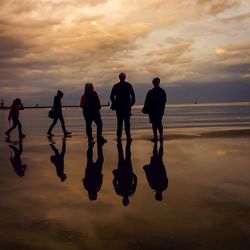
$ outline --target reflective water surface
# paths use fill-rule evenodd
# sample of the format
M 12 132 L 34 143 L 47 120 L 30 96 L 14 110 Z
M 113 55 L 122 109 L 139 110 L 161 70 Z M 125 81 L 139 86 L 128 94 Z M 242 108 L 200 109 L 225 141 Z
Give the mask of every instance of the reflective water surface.
M 13 139 L 6 141 L 2 137 L 0 141 L 0 195 L 1 199 L 0 212 L 0 249 L 151 249 L 250 249 L 250 185 L 249 174 L 250 166 L 249 147 L 249 136 L 184 139 L 177 138 L 155 145 L 146 138 L 146 132 L 140 137 L 135 137 L 131 144 L 124 141 L 119 145 L 115 140 L 115 136 L 107 134 L 108 143 L 102 146 L 96 144 L 92 147 L 88 146 L 84 133 L 67 138 L 63 138 L 59 135 L 51 139 L 38 134 L 30 136 L 21 141 Z

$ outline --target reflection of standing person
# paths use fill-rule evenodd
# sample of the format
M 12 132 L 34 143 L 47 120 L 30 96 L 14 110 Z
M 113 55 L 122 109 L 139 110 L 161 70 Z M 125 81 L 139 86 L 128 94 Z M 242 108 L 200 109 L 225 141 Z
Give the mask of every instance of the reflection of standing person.
M 120 82 L 117 83 L 113 86 L 110 97 L 112 103 L 111 108 L 111 109 L 116 110 L 117 122 L 117 141 L 121 140 L 122 134 L 123 120 L 125 124 L 125 129 L 127 140 L 131 140 L 130 128 L 130 124 L 131 108 L 134 105 L 135 101 L 135 96 L 133 88 L 131 84 L 125 81 L 126 77 L 125 73 L 120 73 L 119 76 Z
M 151 158 L 150 163 L 151 164 L 146 165 L 143 167 L 146 174 L 147 179 L 150 186 L 156 193 L 155 194 L 155 199 L 159 201 L 163 200 L 162 199 L 162 192 L 167 189 L 168 185 L 168 179 L 165 167 L 162 159 L 163 155 L 163 144 L 161 141 L 158 153 L 157 150 L 157 142 L 154 143 L 153 154 Z
M 129 204 L 129 196 L 133 195 L 135 192 L 137 185 L 137 177 L 133 172 L 132 164 L 131 159 L 131 152 L 130 148 L 131 144 L 129 141 L 126 145 L 125 160 L 124 157 L 122 143 L 118 142 L 117 146 L 118 154 L 118 165 L 117 169 L 113 170 L 114 179 L 113 180 L 113 184 L 115 191 L 118 195 L 122 196 L 123 198 L 122 202 L 125 207 Z
M 96 200 L 97 198 L 97 194 L 100 190 L 103 182 L 103 179 L 102 168 L 104 160 L 103 154 L 102 143 L 98 143 L 97 146 L 97 159 L 95 163 L 93 160 L 93 145 L 89 144 L 89 146 L 87 152 L 87 165 L 85 171 L 85 176 L 83 179 L 83 184 L 84 188 L 88 191 L 89 200 Z
M 20 140 L 26 136 L 22 133 L 22 126 L 18 118 L 19 118 L 19 110 L 23 110 L 24 108 L 20 99 L 18 98 L 14 100 L 11 107 L 8 118 L 9 122 L 11 119 L 13 122 L 13 123 L 12 127 L 8 129 L 5 133 L 7 137 L 9 137 L 11 132 L 17 127 L 18 127 L 19 135 Z
M 86 135 L 87 133 L 89 143 L 94 143 L 93 137 L 92 134 L 92 127 L 91 127 L 93 120 L 96 124 L 97 128 L 97 141 L 102 144 L 107 142 L 107 140 L 103 138 L 102 133 L 102 128 L 103 124 L 102 123 L 100 111 L 101 107 L 99 98 L 97 94 L 94 90 L 93 85 L 92 83 L 86 83 L 85 88 L 84 94 L 81 98 L 80 106 L 83 110 L 83 115 L 85 119 L 86 125 Z
M 157 141 L 157 129 L 159 132 L 160 136 L 160 140 L 163 140 L 163 133 L 162 116 L 163 118 L 166 102 L 167 101 L 166 92 L 159 86 L 160 84 L 160 79 L 158 78 L 154 78 L 152 82 L 154 86 L 155 87 L 150 90 L 149 90 L 147 94 L 142 112 L 149 115 L 150 121 L 152 123 L 152 127 L 154 136 L 152 140 L 153 142 Z
M 21 155 L 23 151 L 22 141 L 20 139 L 19 144 L 19 148 L 18 148 L 13 145 L 8 146 L 13 150 L 14 154 L 14 156 L 13 157 L 11 153 L 10 160 L 10 161 L 14 169 L 16 174 L 21 177 L 23 177 L 25 175 L 25 171 L 27 167 L 27 165 L 26 164 L 22 164 Z
M 65 124 L 64 119 L 62 114 L 62 110 L 61 99 L 62 99 L 64 94 L 63 93 L 62 91 L 58 90 L 57 94 L 54 98 L 54 101 L 52 109 L 53 109 L 54 115 L 54 119 L 47 133 L 48 136 L 53 136 L 52 131 L 58 120 L 58 119 L 60 120 L 62 129 L 65 136 L 66 136 L 72 133 L 70 132 L 68 132 L 65 127 Z
M 61 153 L 59 153 L 59 152 L 55 146 L 51 142 L 50 146 L 54 152 L 55 154 L 50 157 L 51 162 L 55 165 L 56 169 L 57 175 L 63 183 L 67 177 L 66 174 L 64 172 L 64 158 L 66 150 L 66 144 L 65 140 L 63 140 L 62 145 Z

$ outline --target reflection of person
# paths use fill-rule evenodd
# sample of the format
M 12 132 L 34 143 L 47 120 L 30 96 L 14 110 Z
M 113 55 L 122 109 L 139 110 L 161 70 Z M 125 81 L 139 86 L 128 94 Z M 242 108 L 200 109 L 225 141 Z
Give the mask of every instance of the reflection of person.
M 5 133 L 7 137 L 9 137 L 11 132 L 17 127 L 18 127 L 19 135 L 20 140 L 26 136 L 22 133 L 22 126 L 18 118 L 19 118 L 19 110 L 23 110 L 24 108 L 20 99 L 18 98 L 17 98 L 13 101 L 9 114 L 8 118 L 9 122 L 11 119 L 13 122 L 13 123 L 12 127 L 8 129 Z
M 97 141 L 100 143 L 105 143 L 108 141 L 102 137 L 102 128 L 103 124 L 102 123 L 100 111 L 101 107 L 99 98 L 97 94 L 94 90 L 93 85 L 92 83 L 86 83 L 85 88 L 84 94 L 81 98 L 80 106 L 83 110 L 83 115 L 85 119 L 86 125 L 86 135 L 87 133 L 89 143 L 94 143 L 93 137 L 92 134 L 92 129 L 91 125 L 93 121 L 96 123 L 97 129 Z
M 25 175 L 25 171 L 27 167 L 27 165 L 26 164 L 22 164 L 21 155 L 23 151 L 22 141 L 20 139 L 19 143 L 19 147 L 17 148 L 16 146 L 12 145 L 8 146 L 13 150 L 14 154 L 14 156 L 13 157 L 11 153 L 10 160 L 10 161 L 14 169 L 16 174 L 21 177 L 23 177 Z
M 133 88 L 131 84 L 125 81 L 126 77 L 125 73 L 120 73 L 119 76 L 120 82 L 116 83 L 113 87 L 111 92 L 110 99 L 112 103 L 111 105 L 111 109 L 116 110 L 117 122 L 117 141 L 121 140 L 122 134 L 123 120 L 125 124 L 125 129 L 127 140 L 131 140 L 130 128 L 130 124 L 131 108 L 134 105 L 135 101 L 135 96 Z
M 165 167 L 163 161 L 162 156 L 163 158 L 163 145 L 162 141 L 160 144 L 159 151 L 157 149 L 157 142 L 154 143 L 153 154 L 151 158 L 150 163 L 151 164 L 146 165 L 143 167 L 146 174 L 147 179 L 150 186 L 156 193 L 155 194 L 155 199 L 159 201 L 163 200 L 162 196 L 162 192 L 167 189 L 168 185 L 168 179 Z
M 93 160 L 93 144 L 89 144 L 87 152 L 87 165 L 85 171 L 85 176 L 83 179 L 83 185 L 86 190 L 87 190 L 89 198 L 89 200 L 96 200 L 97 198 L 97 194 L 100 190 L 103 182 L 103 179 L 102 168 L 104 160 L 103 154 L 102 143 L 98 143 L 97 146 L 97 159 L 95 163 Z
M 51 142 L 50 146 L 54 152 L 55 154 L 50 157 L 51 162 L 55 165 L 56 169 L 57 175 L 63 183 L 67 177 L 66 174 L 64 172 L 64 158 L 66 150 L 66 141 L 64 140 L 63 139 L 61 153 L 59 153 L 59 152 L 55 146 Z
M 125 160 L 124 157 L 122 143 L 118 142 L 117 146 L 118 154 L 118 165 L 117 169 L 113 170 L 114 179 L 113 180 L 113 184 L 115 191 L 118 195 L 122 196 L 123 198 L 122 202 L 125 207 L 129 204 L 129 196 L 133 195 L 135 192 L 137 185 L 137 177 L 133 172 L 132 164 L 131 159 L 131 152 L 130 148 L 131 144 L 129 141 L 126 145 Z
M 53 136 L 52 131 L 58 120 L 58 119 L 60 120 L 62 129 L 65 136 L 72 134 L 66 130 L 65 125 L 64 119 L 62 114 L 62 110 L 61 99 L 62 99 L 64 94 L 63 93 L 62 91 L 58 90 L 57 94 L 54 98 L 53 109 L 52 107 L 55 116 L 53 121 L 48 130 L 47 135 L 49 136 Z
M 160 79 L 158 78 L 154 78 L 152 82 L 154 86 L 151 90 L 149 90 L 146 96 L 146 97 L 142 111 L 144 113 L 149 115 L 150 121 L 152 123 L 152 127 L 154 136 L 152 140 L 153 142 L 157 141 L 157 129 L 159 132 L 160 136 L 160 140 L 163 140 L 163 131 L 162 118 L 164 114 L 165 107 L 167 99 L 165 91 L 159 86 L 160 84 Z

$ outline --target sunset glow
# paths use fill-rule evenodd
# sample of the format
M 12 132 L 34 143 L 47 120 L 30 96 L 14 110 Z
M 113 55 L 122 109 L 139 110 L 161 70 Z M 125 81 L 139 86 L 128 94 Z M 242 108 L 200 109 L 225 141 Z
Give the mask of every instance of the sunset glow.
M 30 88 L 40 93 L 54 92 L 58 87 L 78 94 L 83 82 L 93 82 L 97 87 L 108 88 L 117 80 L 117 74 L 121 71 L 125 71 L 134 84 L 141 84 L 150 82 L 153 77 L 160 76 L 163 84 L 167 84 L 171 86 L 193 84 L 207 82 L 217 82 L 219 78 L 234 80 L 245 79 L 249 72 L 245 72 L 245 64 L 249 65 L 250 51 L 250 5 L 249 1 L 221 0 L 206 1 L 202 0 L 185 1 L 181 0 L 172 0 L 168 1 L 158 0 L 88 0 L 84 1 L 74 0 L 56 0 L 52 1 L 42 0 L 13 1 L 7 0 L 2 0 L 0 4 L 0 46 L 1 50 L 0 63 L 0 92 L 3 96 L 7 88 L 15 96 L 18 88 L 27 90 L 22 95 L 27 96 Z M 230 68 L 236 65 L 237 69 L 232 72 Z

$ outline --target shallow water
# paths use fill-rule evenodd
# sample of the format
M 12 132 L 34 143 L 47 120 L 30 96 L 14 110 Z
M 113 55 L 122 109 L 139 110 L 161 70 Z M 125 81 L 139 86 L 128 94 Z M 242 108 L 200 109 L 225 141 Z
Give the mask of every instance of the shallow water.
M 0 249 L 70 249 L 152 249 L 250 249 L 250 193 L 249 168 L 250 164 L 249 151 L 249 126 L 237 133 L 238 129 L 244 127 L 244 122 L 217 128 L 205 127 L 206 133 L 195 137 L 193 133 L 202 128 L 193 126 L 192 134 L 185 126 L 181 128 L 175 127 L 164 130 L 168 139 L 163 142 L 163 154 L 160 158 L 158 142 L 158 156 L 155 152 L 154 144 L 150 142 L 151 130 L 133 130 L 132 134 L 134 139 L 129 147 L 124 140 L 121 146 L 116 144 L 114 132 L 105 130 L 108 143 L 103 146 L 103 163 L 99 147 L 99 161 L 95 164 L 98 157 L 96 143 L 93 148 L 93 159 L 84 134 L 80 110 L 65 110 L 66 123 L 73 133 L 72 137 L 63 139 L 59 126 L 56 131 L 57 136 L 51 141 L 44 135 L 47 129 L 47 110 L 27 110 L 21 113 L 25 133 L 27 137 L 19 142 L 16 131 L 8 142 L 4 137 L 0 137 L 0 194 L 1 198 L 0 211 Z M 137 181 L 129 191 L 129 205 L 123 206 L 123 197 L 116 192 L 117 188 L 114 184 L 114 170 L 118 169 L 118 163 L 127 167 L 121 171 L 124 185 L 136 177 Z M 1 135 L 8 125 L 6 121 L 6 111 L 0 111 L 1 128 Z M 155 186 L 162 190 L 162 201 L 156 200 Z M 243 109 L 241 116 L 248 120 L 248 110 L 240 106 L 235 109 Z M 61 154 L 64 145 L 65 155 L 55 159 L 56 151 Z M 143 167 L 154 163 L 153 170 L 147 167 L 148 173 Z M 217 111 L 222 109 L 225 114 L 225 106 L 216 107 Z M 167 109 L 166 121 L 170 120 Z M 186 109 L 173 113 L 180 112 L 188 113 Z M 112 124 L 115 124 L 115 118 L 111 117 Z M 92 191 L 90 197 L 86 188 Z M 94 200 L 93 189 L 97 194 Z M 226 127 L 234 130 L 225 131 Z M 224 120 L 218 115 L 216 119 Z M 107 118 L 103 113 L 105 123 Z
M 122 205 L 122 197 L 116 194 L 113 183 L 114 179 L 113 171 L 118 165 L 118 148 L 113 136 L 108 136 L 108 143 L 103 146 L 103 152 L 104 160 L 101 171 L 103 180 L 96 200 L 90 200 L 82 181 L 86 176 L 87 154 L 88 146 L 84 137 L 74 136 L 65 140 L 66 152 L 64 158 L 64 172 L 67 178 L 62 182 L 51 159 L 55 154 L 50 144 L 53 144 L 60 154 L 64 140 L 59 135 L 51 142 L 45 137 L 26 137 L 21 144 L 17 141 L 1 142 L 0 147 L 1 152 L 0 185 L 1 204 L 0 209 L 0 249 L 163 249 L 249 249 L 250 245 L 249 209 L 250 205 L 249 159 L 249 139 L 244 137 L 238 138 L 202 139 L 180 140 L 165 141 L 163 145 L 163 162 L 168 178 L 168 187 L 163 192 L 163 200 L 158 202 L 155 198 L 155 193 L 150 186 L 143 167 L 151 162 L 154 146 L 149 140 L 135 139 L 130 146 L 133 173 L 137 176 L 137 184 L 134 194 L 129 197 L 129 206 Z M 19 149 L 22 145 L 23 151 L 19 159 L 27 166 L 22 177 L 19 172 L 14 169 L 9 157 L 14 156 L 14 151 L 11 145 Z M 95 144 L 93 151 L 93 161 L 97 161 L 97 149 Z M 122 141 L 122 145 L 125 157 L 126 142 Z

